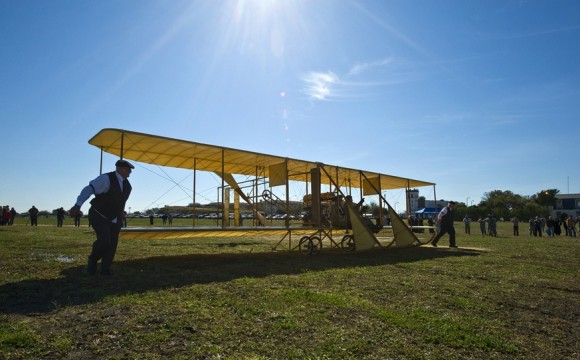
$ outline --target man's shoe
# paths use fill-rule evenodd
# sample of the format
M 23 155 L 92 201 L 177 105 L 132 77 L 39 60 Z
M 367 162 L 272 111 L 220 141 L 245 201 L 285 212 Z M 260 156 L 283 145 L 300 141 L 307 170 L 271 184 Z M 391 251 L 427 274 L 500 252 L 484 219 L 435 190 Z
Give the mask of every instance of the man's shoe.
M 458 248 L 458 246 L 456 245 L 451 245 L 448 247 L 453 248 Z
M 434 247 L 438 247 L 436 243 L 432 243 L 430 244 Z
M 113 276 L 113 273 L 110 271 L 101 271 L 100 274 L 104 276 Z
M 91 275 L 92 276 L 96 274 L 96 269 L 92 269 L 88 266 L 84 269 L 83 273 L 87 275 Z

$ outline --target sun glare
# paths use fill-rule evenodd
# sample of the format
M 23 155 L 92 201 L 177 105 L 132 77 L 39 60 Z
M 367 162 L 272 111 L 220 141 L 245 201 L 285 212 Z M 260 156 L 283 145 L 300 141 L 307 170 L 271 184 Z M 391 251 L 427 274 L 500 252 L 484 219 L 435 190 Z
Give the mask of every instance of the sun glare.
M 270 55 L 276 57 L 282 57 L 285 53 L 286 46 L 289 36 L 296 33 L 295 24 L 295 17 L 300 1 L 260 0 L 238 0 L 230 17 L 229 26 L 235 27 L 227 32 L 231 35 L 235 37 L 235 42 L 243 52 L 252 51 L 259 51 L 266 52 Z

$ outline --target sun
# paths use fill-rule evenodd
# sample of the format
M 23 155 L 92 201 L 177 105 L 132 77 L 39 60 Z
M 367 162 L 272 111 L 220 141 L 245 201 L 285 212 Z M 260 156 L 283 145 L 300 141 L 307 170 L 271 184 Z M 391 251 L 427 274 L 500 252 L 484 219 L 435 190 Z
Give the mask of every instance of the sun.
M 229 19 L 228 22 L 228 33 L 230 37 L 230 45 L 235 43 L 243 52 L 259 52 L 263 55 L 269 55 L 279 58 L 284 56 L 287 42 L 296 36 L 297 30 L 298 17 L 301 1 L 261 0 L 237 0 L 233 9 L 227 9 Z

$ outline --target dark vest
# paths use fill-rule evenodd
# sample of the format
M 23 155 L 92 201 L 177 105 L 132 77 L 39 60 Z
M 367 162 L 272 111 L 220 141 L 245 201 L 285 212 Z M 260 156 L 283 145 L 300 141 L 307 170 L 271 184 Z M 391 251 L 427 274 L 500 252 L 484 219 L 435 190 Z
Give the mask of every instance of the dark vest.
M 112 221 L 113 219 L 117 218 L 121 219 L 125 206 L 126 202 L 129 197 L 132 188 L 128 180 L 124 179 L 122 192 L 117 178 L 115 172 L 111 172 L 107 173 L 110 183 L 110 189 L 105 193 L 97 195 L 95 197 L 91 202 L 92 207 L 108 219 Z
M 448 207 L 447 208 L 447 213 L 442 217 L 441 222 L 441 226 L 453 227 L 454 216 L 454 213 L 453 215 L 454 210 Z

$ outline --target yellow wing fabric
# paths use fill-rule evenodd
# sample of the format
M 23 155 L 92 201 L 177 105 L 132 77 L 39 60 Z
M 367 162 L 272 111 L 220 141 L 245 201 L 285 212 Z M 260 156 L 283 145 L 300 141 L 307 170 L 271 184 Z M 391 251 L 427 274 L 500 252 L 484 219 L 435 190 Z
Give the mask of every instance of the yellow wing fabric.
M 269 178 L 270 166 L 274 169 L 282 163 L 286 162 L 288 181 L 308 181 L 308 176 L 310 169 L 318 167 L 318 163 L 247 151 L 183 140 L 118 129 L 103 129 L 89 140 L 89 143 L 108 153 L 130 160 L 163 166 L 228 174 L 235 174 L 251 176 L 259 175 Z M 380 178 L 380 184 L 381 190 L 418 187 L 433 185 L 433 183 L 372 172 L 363 171 L 365 178 Z M 359 188 L 363 186 L 360 170 L 346 168 L 329 165 L 324 165 L 338 185 Z M 331 180 L 322 176 L 321 184 L 330 184 Z

